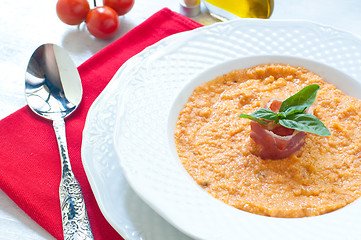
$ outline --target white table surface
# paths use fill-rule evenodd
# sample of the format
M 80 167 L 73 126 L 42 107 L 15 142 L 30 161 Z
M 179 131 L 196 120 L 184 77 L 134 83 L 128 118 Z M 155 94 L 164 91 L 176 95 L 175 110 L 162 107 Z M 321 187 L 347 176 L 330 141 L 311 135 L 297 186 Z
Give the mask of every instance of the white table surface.
M 0 110 L 0 120 L 26 104 L 23 93 L 24 81 L 24 74 L 29 58 L 34 50 L 41 44 L 49 42 L 58 44 L 67 50 L 77 66 L 85 61 L 94 54 L 162 8 L 167 7 L 175 11 L 179 11 L 178 0 L 136 0 L 133 9 L 125 17 L 121 17 L 121 30 L 115 38 L 107 41 L 99 40 L 90 37 L 83 24 L 79 28 L 63 24 L 57 17 L 55 10 L 56 0 L 0 0 L 0 7 L 1 11 L 0 18 Z M 361 0 L 345 0 L 341 1 L 331 0 L 275 0 L 275 7 L 271 19 L 301 19 L 313 21 L 351 32 L 361 37 Z M 34 239 L 54 239 L 49 234 L 26 215 L 5 193 L 0 190 L 0 240 L 5 240 L 21 239 L 25 240 Z M 213 22 L 207 13 L 206 9 L 202 7 L 202 14 L 195 19 L 204 24 L 209 24 Z M 101 4 L 102 0 L 97 0 L 97 5 Z M 89 1 L 91 5 L 93 1 Z

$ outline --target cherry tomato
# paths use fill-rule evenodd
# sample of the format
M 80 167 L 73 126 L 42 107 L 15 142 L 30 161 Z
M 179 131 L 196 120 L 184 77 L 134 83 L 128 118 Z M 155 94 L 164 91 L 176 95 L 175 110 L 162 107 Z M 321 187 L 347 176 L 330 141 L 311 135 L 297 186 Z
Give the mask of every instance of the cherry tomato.
M 123 15 L 129 12 L 132 8 L 134 4 L 134 0 L 103 0 L 103 4 L 112 8 L 119 14 L 117 15 Z
M 100 6 L 102 7 L 97 7 L 89 11 L 89 12 L 86 19 L 86 24 L 89 32 L 95 37 L 101 39 L 108 39 L 114 36 L 117 32 L 120 24 L 118 16 L 115 10 L 107 6 Z
M 87 0 L 58 0 L 56 7 L 56 11 L 58 16 L 60 20 L 67 24 L 72 25 L 77 25 L 84 21 L 85 20 L 90 8 Z

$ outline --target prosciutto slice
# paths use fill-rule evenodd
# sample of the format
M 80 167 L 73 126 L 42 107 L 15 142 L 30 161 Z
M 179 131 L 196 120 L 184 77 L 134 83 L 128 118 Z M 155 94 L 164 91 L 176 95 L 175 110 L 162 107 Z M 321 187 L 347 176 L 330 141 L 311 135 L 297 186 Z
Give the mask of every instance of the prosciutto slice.
M 274 160 L 288 157 L 300 149 L 304 145 L 305 132 L 302 132 L 284 127 L 278 124 L 270 123 L 266 125 L 262 125 L 258 123 L 251 121 L 251 132 L 250 136 L 261 148 L 259 155 L 262 159 L 270 159 Z M 283 101 L 276 100 L 272 100 L 267 107 L 277 113 Z

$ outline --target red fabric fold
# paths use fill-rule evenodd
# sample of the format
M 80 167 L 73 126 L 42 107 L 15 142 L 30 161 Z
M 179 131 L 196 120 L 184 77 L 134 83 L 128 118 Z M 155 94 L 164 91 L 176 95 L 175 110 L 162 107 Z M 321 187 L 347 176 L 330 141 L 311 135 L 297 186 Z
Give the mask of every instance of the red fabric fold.
M 13 201 L 41 226 L 57 239 L 63 239 L 61 217 L 58 192 L 61 172 L 59 154 L 55 136 L 52 127 L 52 123 L 34 115 L 27 106 L 0 121 L 0 187 Z M 82 132 L 89 107 L 111 79 L 121 65 L 132 56 L 138 53 L 148 46 L 155 43 L 165 37 L 176 33 L 193 29 L 202 26 L 192 20 L 165 8 L 156 13 L 144 22 L 93 56 L 78 68 L 83 83 L 83 96 L 82 103 L 74 114 L 66 120 L 68 148 L 73 170 L 76 177 L 81 185 L 83 192 L 95 240 L 123 239 L 109 224 L 102 215 L 95 200 L 82 165 L 81 152 Z

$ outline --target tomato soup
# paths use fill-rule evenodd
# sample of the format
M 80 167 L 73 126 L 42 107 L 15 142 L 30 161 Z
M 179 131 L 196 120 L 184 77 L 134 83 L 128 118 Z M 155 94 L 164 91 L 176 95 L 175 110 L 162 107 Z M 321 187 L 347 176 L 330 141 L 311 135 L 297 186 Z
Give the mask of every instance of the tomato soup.
M 268 64 L 231 72 L 197 87 L 180 113 L 175 132 L 175 140 L 178 154 L 184 167 L 192 177 L 203 189 L 216 198 L 238 209 L 261 215 L 276 217 L 303 217 L 319 215 L 339 209 L 357 199 L 361 194 L 361 101 L 344 94 L 333 85 L 329 84 L 316 74 L 303 68 L 280 64 Z M 242 113 L 250 114 L 262 107 L 271 99 L 286 99 L 311 83 L 322 86 L 318 92 L 313 114 L 319 118 L 330 130 L 331 136 L 325 137 L 307 133 L 303 147 L 287 158 L 276 160 L 263 160 L 257 154 L 258 146 L 250 137 L 250 120 L 238 117 Z

